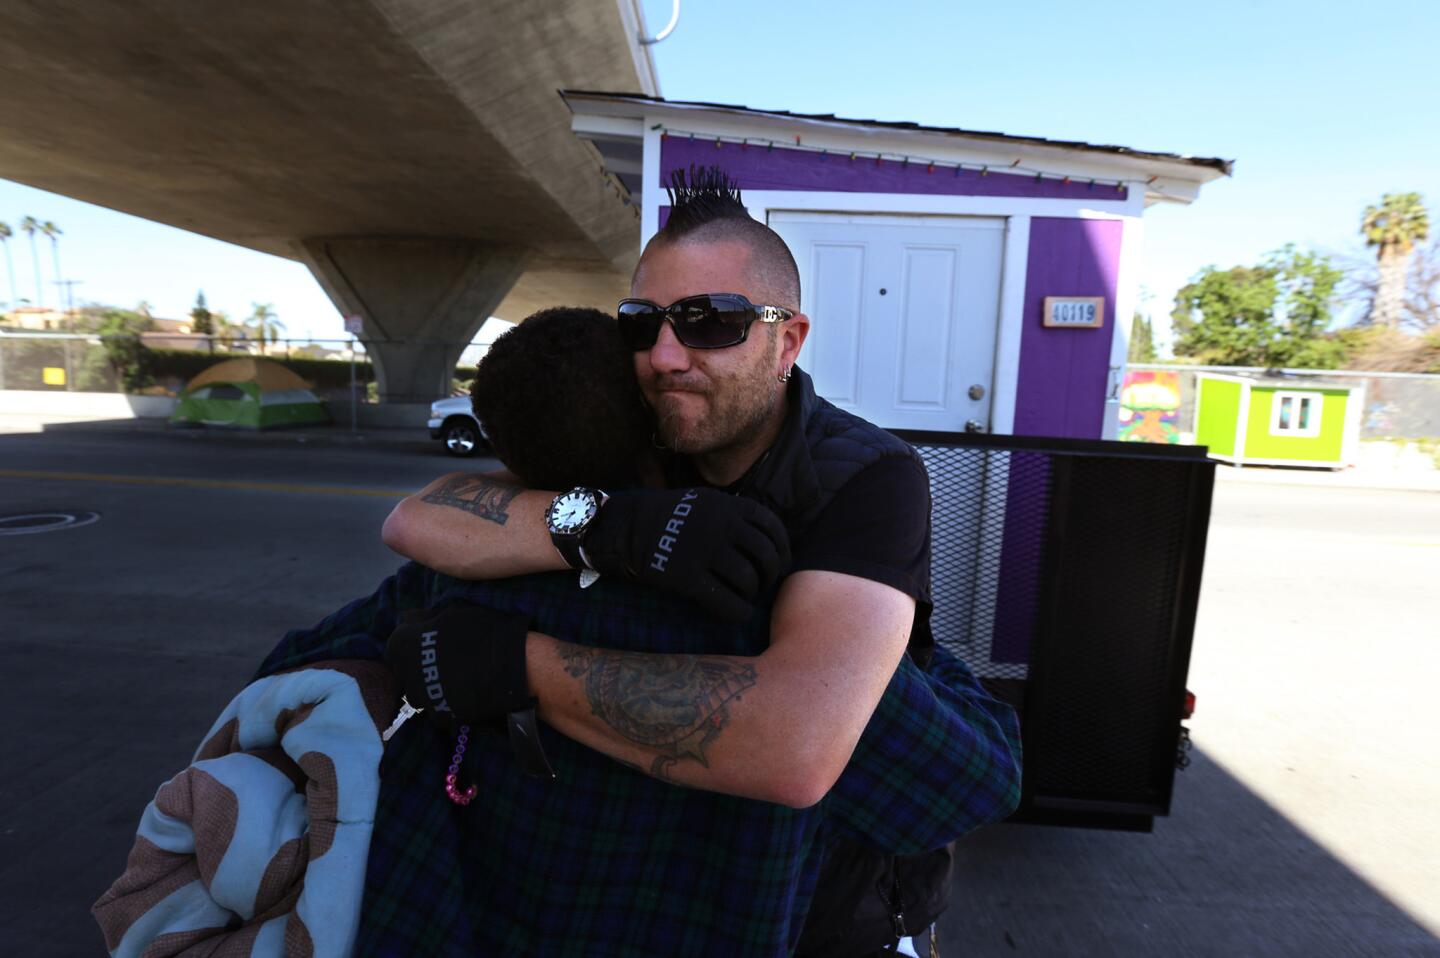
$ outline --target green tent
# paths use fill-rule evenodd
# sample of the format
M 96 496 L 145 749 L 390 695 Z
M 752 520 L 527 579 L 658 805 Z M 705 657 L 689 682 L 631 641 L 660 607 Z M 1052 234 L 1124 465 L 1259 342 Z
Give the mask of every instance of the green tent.
M 170 422 L 261 429 L 330 422 L 330 418 L 323 404 L 299 376 L 279 363 L 264 358 L 241 358 L 223 361 L 199 373 L 186 385 Z

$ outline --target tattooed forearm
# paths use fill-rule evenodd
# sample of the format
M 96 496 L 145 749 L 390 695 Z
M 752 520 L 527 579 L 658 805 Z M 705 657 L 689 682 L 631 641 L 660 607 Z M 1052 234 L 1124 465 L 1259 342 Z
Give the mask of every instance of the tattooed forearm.
M 423 502 L 460 509 L 503 526 L 509 518 L 507 510 L 509 503 L 522 491 L 521 487 L 479 475 L 459 475 L 448 478 L 441 487 L 423 496 Z
M 671 782 L 670 770 L 682 758 L 691 757 L 707 768 L 706 750 L 730 722 L 728 705 L 756 684 L 756 670 L 750 665 L 723 657 L 664 654 L 644 654 L 562 645 L 560 654 L 568 675 L 583 679 L 585 693 L 593 714 L 625 739 L 659 754 L 650 767 L 650 775 Z
M 616 757 L 612 760 L 637 773 L 653 777 L 665 782 L 678 785 L 682 784 L 675 781 L 669 774 L 669 767 L 676 762 L 675 758 L 663 755 L 656 757 L 649 770 L 639 764 Z

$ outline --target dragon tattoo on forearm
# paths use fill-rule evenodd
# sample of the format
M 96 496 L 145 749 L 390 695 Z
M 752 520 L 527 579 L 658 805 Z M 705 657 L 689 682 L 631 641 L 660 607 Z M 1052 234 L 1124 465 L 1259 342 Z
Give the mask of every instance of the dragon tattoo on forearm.
M 586 696 L 593 714 L 625 739 L 656 754 L 648 773 L 659 780 L 675 783 L 670 771 L 681 759 L 692 758 L 708 769 L 706 751 L 730 722 L 729 705 L 757 683 L 755 667 L 722 657 L 673 654 L 634 653 L 563 645 L 560 652 L 567 675 L 583 679 Z

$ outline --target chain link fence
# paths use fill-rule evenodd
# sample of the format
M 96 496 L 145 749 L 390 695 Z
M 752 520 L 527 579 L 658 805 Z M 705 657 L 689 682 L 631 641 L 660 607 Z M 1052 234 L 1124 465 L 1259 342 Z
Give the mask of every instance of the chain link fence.
M 360 403 L 376 401 L 376 375 L 364 340 L 279 339 L 262 344 L 256 340 L 150 332 L 129 336 L 107 337 L 95 334 L 25 332 L 0 332 L 0 390 L 119 393 L 176 396 L 191 378 L 215 363 L 231 358 L 261 357 L 273 360 L 296 372 L 324 402 L 347 405 L 353 398 Z M 473 373 L 473 363 L 458 365 L 454 379 L 463 384 Z M 465 347 L 489 345 L 485 343 L 466 343 Z
M 284 364 L 310 383 L 317 396 L 330 403 L 346 403 L 375 401 L 375 370 L 362 340 L 279 339 L 262 344 L 252 339 L 150 332 L 108 340 L 97 334 L 22 332 L 0 332 L 0 390 L 65 391 L 178 395 L 188 380 L 218 360 L 260 355 Z M 1440 437 L 1440 375 L 1340 370 L 1287 369 L 1274 371 L 1297 380 L 1364 385 L 1365 395 L 1361 438 L 1419 439 Z M 1132 363 L 1129 370 L 1178 372 L 1181 402 L 1175 426 L 1182 434 L 1194 435 L 1195 373 L 1267 373 L 1261 368 Z M 127 381 L 126 368 L 135 369 L 134 360 L 125 353 L 136 344 L 144 347 L 143 367 Z M 471 376 L 473 361 L 459 365 L 454 376 L 461 384 Z M 485 348 L 489 343 L 471 342 L 465 346 Z
M 1139 371 L 1167 371 L 1179 374 L 1180 406 L 1175 426 L 1183 434 L 1194 435 L 1196 373 L 1237 374 L 1270 374 L 1293 378 L 1299 386 L 1309 381 L 1364 386 L 1365 392 L 1361 429 L 1361 439 L 1419 439 L 1440 437 L 1440 374 L 1395 373 L 1370 371 L 1295 369 L 1269 370 L 1257 367 L 1197 366 L 1167 364 L 1130 364 L 1127 369 Z

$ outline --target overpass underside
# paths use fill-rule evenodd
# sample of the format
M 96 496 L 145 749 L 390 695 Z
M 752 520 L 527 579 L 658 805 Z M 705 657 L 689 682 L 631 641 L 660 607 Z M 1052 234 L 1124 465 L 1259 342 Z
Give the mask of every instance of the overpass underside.
M 542 306 L 566 303 L 610 307 L 624 294 L 638 249 L 638 213 L 589 147 L 570 134 L 568 110 L 555 91 L 568 87 L 657 91 L 648 54 L 635 40 L 642 25 L 636 0 L 291 0 L 283 4 L 213 4 L 160 0 L 104 5 L 75 0 L 15 0 L 0 9 L 0 177 L 306 263 L 343 314 L 360 314 L 376 360 L 382 401 L 427 401 L 448 391 L 454 360 L 489 314 L 515 320 Z

